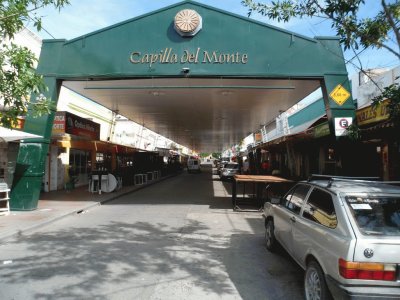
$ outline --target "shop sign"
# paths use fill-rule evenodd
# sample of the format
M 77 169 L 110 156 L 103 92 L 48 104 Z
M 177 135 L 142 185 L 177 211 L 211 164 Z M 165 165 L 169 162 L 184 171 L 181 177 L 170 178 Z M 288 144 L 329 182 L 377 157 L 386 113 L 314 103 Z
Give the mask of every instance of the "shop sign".
M 342 136 L 346 135 L 347 128 L 352 124 L 353 120 L 353 118 L 351 117 L 337 117 L 339 118 L 335 118 L 334 122 L 335 128 L 335 136 Z
M 359 126 L 365 125 L 369 124 L 386 120 L 389 118 L 389 114 L 388 107 L 389 102 L 390 101 L 386 100 L 385 101 L 376 106 L 372 106 L 372 105 L 359 110 L 356 112 L 357 122 Z
M 329 135 L 330 133 L 329 124 L 330 123 L 326 122 L 324 123 L 323 123 L 314 127 L 314 138 L 318 138 Z
M 254 134 L 254 139 L 255 143 L 259 143 L 262 142 L 262 136 L 261 132 L 258 132 Z
M 132 64 L 148 64 L 150 68 L 155 64 L 226 64 L 248 64 L 248 54 L 242 53 L 238 51 L 226 52 L 214 50 L 215 51 L 203 50 L 199 47 L 195 51 L 185 50 L 181 54 L 177 53 L 173 48 L 168 48 L 168 47 L 157 52 L 149 53 L 150 52 L 132 51 L 129 59 Z
M 92 140 L 100 140 L 100 124 L 94 122 L 80 117 L 75 115 L 68 112 L 57 112 L 54 119 L 52 135 L 56 135 L 65 134 L 65 133 L 88 138 Z
M 350 96 L 350 93 L 340 84 L 338 84 L 329 95 L 337 104 L 341 106 L 342 105 L 347 101 Z

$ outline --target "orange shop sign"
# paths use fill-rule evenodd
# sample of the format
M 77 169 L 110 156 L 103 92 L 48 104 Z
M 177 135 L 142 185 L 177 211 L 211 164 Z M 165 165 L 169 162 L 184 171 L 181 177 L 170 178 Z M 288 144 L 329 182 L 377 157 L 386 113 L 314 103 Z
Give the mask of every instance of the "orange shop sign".
M 262 136 L 261 132 L 258 132 L 254 134 L 254 139 L 256 143 L 261 142 L 262 140 Z
M 99 140 L 100 136 L 100 124 L 94 122 L 80 117 L 75 115 L 68 112 L 57 112 L 54 120 L 52 134 L 54 135 L 58 135 L 66 133 L 69 134 L 82 137 L 85 137 L 92 140 Z

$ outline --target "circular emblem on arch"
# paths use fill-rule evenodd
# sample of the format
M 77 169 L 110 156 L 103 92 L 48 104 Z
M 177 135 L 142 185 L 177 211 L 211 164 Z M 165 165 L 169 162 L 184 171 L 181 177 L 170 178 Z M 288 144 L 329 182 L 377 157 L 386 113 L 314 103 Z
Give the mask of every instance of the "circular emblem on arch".
M 202 26 L 202 18 L 195 10 L 189 9 L 186 9 L 179 11 L 176 15 L 174 19 L 174 27 L 177 32 L 182 36 L 193 36 L 199 32 L 201 30 Z

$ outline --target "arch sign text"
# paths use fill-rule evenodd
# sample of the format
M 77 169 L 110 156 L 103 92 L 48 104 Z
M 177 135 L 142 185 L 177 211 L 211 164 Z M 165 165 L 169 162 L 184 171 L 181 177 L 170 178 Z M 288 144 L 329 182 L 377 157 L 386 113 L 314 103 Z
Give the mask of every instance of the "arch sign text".
M 172 49 L 174 48 L 164 48 L 166 49 L 153 53 L 148 53 L 137 51 L 132 52 L 130 55 L 130 62 L 133 64 L 148 64 L 150 68 L 155 64 L 226 64 L 248 64 L 248 54 L 240 53 L 239 51 L 233 52 L 210 51 L 199 48 L 196 51 L 184 50 L 182 54 L 179 54 Z

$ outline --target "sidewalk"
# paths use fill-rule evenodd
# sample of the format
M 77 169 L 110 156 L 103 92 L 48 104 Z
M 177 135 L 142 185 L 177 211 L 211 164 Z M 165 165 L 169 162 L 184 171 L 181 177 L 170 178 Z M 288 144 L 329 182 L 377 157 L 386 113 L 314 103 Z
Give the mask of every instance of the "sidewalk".
M 86 210 L 130 193 L 169 178 L 168 176 L 144 185 L 123 187 L 118 191 L 107 193 L 98 194 L 89 192 L 86 186 L 77 188 L 71 191 L 65 190 L 45 193 L 41 193 L 37 209 L 33 211 L 11 211 L 9 215 L 5 215 L 0 216 L 0 244 L 11 238 L 34 230 L 72 214 L 80 213 Z

